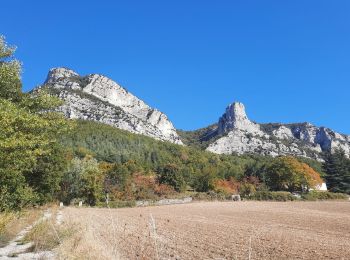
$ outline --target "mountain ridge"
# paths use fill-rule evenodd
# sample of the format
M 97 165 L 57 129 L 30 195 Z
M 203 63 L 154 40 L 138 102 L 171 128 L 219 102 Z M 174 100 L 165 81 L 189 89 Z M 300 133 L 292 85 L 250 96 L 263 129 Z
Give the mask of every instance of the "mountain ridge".
M 220 118 L 218 122 L 218 133 L 221 134 L 225 133 L 227 135 L 220 138 L 208 146 L 207 150 L 212 152 L 229 154 L 234 153 L 242 154 L 245 153 L 256 153 L 273 156 L 286 155 L 302 156 L 314 159 L 321 160 L 320 153 L 327 151 L 333 151 L 340 148 L 344 150 L 348 157 L 350 154 L 350 136 L 338 133 L 327 127 L 317 127 L 308 122 L 287 124 L 279 123 L 271 123 L 259 124 L 249 120 L 245 112 L 245 108 L 243 104 L 238 102 L 234 102 L 227 107 L 225 113 Z
M 51 68 L 43 85 L 33 91 L 39 91 L 44 88 L 52 94 L 57 96 L 65 102 L 58 110 L 64 113 L 67 118 L 97 121 L 134 133 L 148 136 L 159 140 L 192 146 L 218 154 L 255 154 L 275 156 L 282 155 L 290 155 L 309 158 L 318 160 L 322 160 L 321 153 L 334 150 L 339 148 L 344 150 L 348 157 L 350 154 L 350 136 L 336 132 L 326 127 L 318 127 L 307 122 L 299 123 L 257 123 L 249 119 L 246 113 L 244 104 L 237 102 L 228 105 L 225 111 L 215 124 L 192 131 L 185 131 L 176 129 L 166 115 L 158 110 L 150 107 L 143 101 L 132 94 L 126 89 L 107 77 L 100 74 L 90 74 L 82 76 L 69 68 Z

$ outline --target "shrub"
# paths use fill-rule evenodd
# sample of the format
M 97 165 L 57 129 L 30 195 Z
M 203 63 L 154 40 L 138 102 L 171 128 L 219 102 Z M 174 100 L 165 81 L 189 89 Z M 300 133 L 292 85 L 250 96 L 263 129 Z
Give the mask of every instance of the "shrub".
M 289 192 L 279 191 L 273 192 L 275 191 L 258 191 L 248 198 L 254 200 L 259 200 L 259 201 L 263 200 L 282 201 L 293 201 L 297 199 L 297 198 L 290 193 Z
M 256 188 L 253 184 L 249 183 L 243 183 L 242 185 L 241 183 L 240 190 L 240 195 L 243 197 L 248 197 L 255 193 L 256 192 Z
M 208 192 L 199 192 L 195 193 L 192 197 L 194 201 L 195 200 L 200 201 L 200 200 L 209 201 L 223 200 L 230 199 L 230 196 L 227 195 L 223 193 L 219 192 L 210 191 Z
M 307 200 L 315 201 L 316 200 L 345 200 L 349 199 L 349 196 L 347 194 L 341 193 L 324 192 L 316 191 L 312 191 L 307 193 L 302 194 L 302 199 Z
M 173 187 L 170 186 L 165 184 L 160 184 L 155 186 L 154 191 L 158 196 L 162 197 L 172 195 L 174 195 L 175 191 L 174 191 Z
M 150 176 L 144 175 L 141 174 L 143 173 L 135 173 L 133 176 L 132 183 L 130 183 L 131 187 L 131 193 L 132 193 L 130 197 L 134 198 L 136 200 L 150 199 L 152 200 L 157 198 L 156 194 L 155 193 L 155 188 L 157 184 L 155 176 L 151 175 Z
M 219 179 L 214 181 L 214 191 L 217 193 L 221 193 L 227 196 L 229 195 L 236 194 L 237 194 L 240 186 L 240 183 L 236 181 L 232 178 L 229 179 L 231 180 L 227 180 Z

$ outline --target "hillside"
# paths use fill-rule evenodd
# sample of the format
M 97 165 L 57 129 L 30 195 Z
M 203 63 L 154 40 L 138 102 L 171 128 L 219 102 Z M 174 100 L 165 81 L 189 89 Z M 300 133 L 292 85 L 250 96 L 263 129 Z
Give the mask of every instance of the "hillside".
M 219 155 L 191 147 L 173 144 L 169 142 L 158 141 L 146 136 L 135 134 L 100 123 L 82 120 L 76 121 L 76 128 L 70 133 L 61 137 L 61 142 L 65 148 L 70 148 L 77 155 L 86 153 L 90 153 L 96 158 L 101 161 L 117 163 L 124 163 L 130 160 L 136 161 L 145 167 L 151 169 L 155 169 L 159 166 L 168 163 L 175 163 L 184 167 L 194 165 L 199 168 L 207 166 L 217 166 L 219 171 L 226 167 L 225 172 L 232 172 L 232 174 L 239 175 L 243 174 L 243 166 L 253 162 L 258 158 L 262 161 L 268 160 L 268 158 L 262 157 L 238 156 Z
M 193 147 L 173 144 L 169 142 L 158 141 L 146 136 L 135 134 L 103 124 L 91 121 L 77 120 L 75 129 L 70 133 L 61 137 L 60 141 L 66 149 L 70 149 L 75 154 L 82 157 L 86 154 L 91 154 L 100 161 L 104 161 L 114 163 L 124 163 L 131 160 L 136 162 L 146 169 L 155 170 L 160 166 L 170 163 L 179 165 L 182 170 L 195 175 L 206 168 L 208 168 L 220 177 L 227 178 L 230 176 L 240 179 L 248 172 L 251 174 L 258 174 L 261 167 L 272 161 L 273 158 L 269 156 L 249 155 L 220 155 Z M 321 173 L 323 172 L 321 163 L 305 158 L 299 158 Z

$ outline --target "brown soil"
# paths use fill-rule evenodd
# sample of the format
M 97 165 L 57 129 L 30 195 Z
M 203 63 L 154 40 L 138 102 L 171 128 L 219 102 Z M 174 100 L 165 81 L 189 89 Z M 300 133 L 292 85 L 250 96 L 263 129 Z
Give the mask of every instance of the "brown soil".
M 118 256 L 122 259 L 350 259 L 350 202 L 338 202 L 207 202 L 153 207 L 120 209 L 68 208 L 64 210 L 64 218 L 78 221 L 83 224 L 85 230 L 93 233 L 93 238 L 98 245 L 103 245 L 103 250 L 110 251 L 110 255 Z

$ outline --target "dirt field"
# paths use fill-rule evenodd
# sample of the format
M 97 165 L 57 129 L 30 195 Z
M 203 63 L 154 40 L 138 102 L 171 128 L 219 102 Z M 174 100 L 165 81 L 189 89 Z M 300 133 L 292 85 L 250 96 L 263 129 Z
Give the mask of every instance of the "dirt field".
M 65 208 L 63 217 L 67 220 L 80 221 L 84 227 L 84 232 L 89 233 L 97 248 L 103 248 L 103 253 L 106 258 L 113 255 L 122 259 L 350 259 L 350 202 L 204 202 L 188 204 L 139 208 L 113 209 Z

